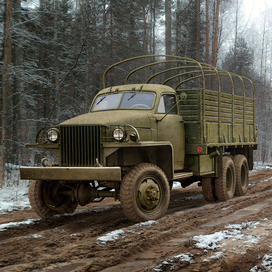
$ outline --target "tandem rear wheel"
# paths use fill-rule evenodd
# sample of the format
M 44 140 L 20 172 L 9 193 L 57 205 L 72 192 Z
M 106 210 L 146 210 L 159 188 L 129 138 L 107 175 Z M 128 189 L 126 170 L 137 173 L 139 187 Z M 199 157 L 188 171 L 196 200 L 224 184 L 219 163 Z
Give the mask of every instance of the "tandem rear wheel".
M 217 200 L 222 201 L 226 201 L 236 196 L 243 196 L 247 193 L 249 181 L 249 169 L 247 160 L 244 155 L 239 154 L 233 157 L 231 156 L 224 156 L 222 159 L 222 175 L 216 178 L 212 178 L 202 177 L 202 188 L 203 194 L 206 200 L 210 202 L 213 202 Z

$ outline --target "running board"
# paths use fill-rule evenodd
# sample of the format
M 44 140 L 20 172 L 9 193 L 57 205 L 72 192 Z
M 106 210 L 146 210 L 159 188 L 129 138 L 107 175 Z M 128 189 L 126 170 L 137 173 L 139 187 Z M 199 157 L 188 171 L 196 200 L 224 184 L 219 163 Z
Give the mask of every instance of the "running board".
M 175 173 L 173 179 L 173 181 L 178 180 L 180 180 L 188 178 L 193 176 L 193 172 L 178 172 L 180 173 Z

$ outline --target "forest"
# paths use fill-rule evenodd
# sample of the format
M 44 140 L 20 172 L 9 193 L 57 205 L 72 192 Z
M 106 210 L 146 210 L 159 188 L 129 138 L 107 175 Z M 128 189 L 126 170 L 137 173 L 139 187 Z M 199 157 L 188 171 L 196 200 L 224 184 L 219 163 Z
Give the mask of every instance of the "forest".
M 4 168 L 13 165 L 37 165 L 44 156 L 44 152 L 25 148 L 25 143 L 34 143 L 37 132 L 43 127 L 57 125 L 65 120 L 88 111 L 93 98 L 102 87 L 102 74 L 108 66 L 123 59 L 141 55 L 165 54 L 191 58 L 240 75 L 248 77 L 254 82 L 256 90 L 256 121 L 258 129 L 258 150 L 255 154 L 255 161 L 271 162 L 271 126 L 269 121 L 272 114 L 271 106 L 272 46 L 271 9 L 267 7 L 261 12 L 259 17 L 246 16 L 245 5 L 242 0 L 118 0 L 41 0 L 37 1 L 25 0 L 0 0 L 0 67 L 1 71 L 0 84 L 0 120 L 1 124 L 0 145 L 1 149 L 0 184 L 4 179 Z

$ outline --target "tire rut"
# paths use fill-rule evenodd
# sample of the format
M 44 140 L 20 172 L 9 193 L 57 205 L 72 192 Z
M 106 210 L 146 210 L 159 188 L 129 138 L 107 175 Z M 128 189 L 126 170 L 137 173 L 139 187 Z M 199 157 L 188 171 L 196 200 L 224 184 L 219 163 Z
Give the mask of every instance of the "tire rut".
M 0 244 L 1 248 L 0 259 L 0 271 L 39 271 L 45 267 L 54 271 L 56 266 L 66 267 L 63 271 L 98 271 L 121 264 L 131 258 L 149 250 L 170 240 L 174 237 L 188 234 L 206 224 L 211 224 L 210 228 L 221 227 L 213 224 L 239 211 L 272 197 L 272 186 L 270 182 L 260 183 L 272 175 L 272 171 L 265 170 L 251 175 L 249 192 L 246 196 L 232 199 L 226 202 L 217 202 L 210 204 L 203 198 L 198 197 L 201 193 L 201 189 L 194 185 L 190 188 L 172 190 L 171 200 L 167 215 L 150 226 L 134 224 L 127 220 L 119 205 L 112 208 L 96 212 L 92 211 L 82 212 L 67 216 L 57 216 L 37 221 L 33 224 L 13 227 L 0 232 Z M 98 238 L 111 231 L 122 230 L 123 232 L 119 239 L 103 243 L 99 242 Z

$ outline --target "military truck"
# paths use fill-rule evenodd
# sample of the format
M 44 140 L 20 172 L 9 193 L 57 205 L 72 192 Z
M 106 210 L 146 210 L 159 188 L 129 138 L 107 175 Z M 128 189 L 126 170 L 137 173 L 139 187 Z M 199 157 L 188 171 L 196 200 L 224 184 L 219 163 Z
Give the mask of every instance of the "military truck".
M 20 167 L 21 179 L 30 179 L 29 192 L 29 200 L 34 211 L 41 217 L 47 217 L 56 214 L 73 213 L 78 205 L 84 206 L 92 202 L 102 201 L 106 196 L 119 200 L 127 218 L 134 222 L 159 219 L 164 216 L 168 208 L 171 189 L 174 181 L 178 181 L 184 187 L 196 182 L 201 186 L 205 199 L 209 201 L 226 201 L 236 196 L 243 196 L 248 192 L 249 172 L 253 167 L 253 150 L 257 149 L 255 114 L 255 91 L 253 83 L 249 79 L 185 57 L 154 55 L 152 56 L 139 56 L 121 61 L 109 67 L 103 75 L 103 89 L 95 96 L 88 113 L 75 117 L 60 124 L 56 127 L 45 128 L 38 132 L 35 144 L 28 144 L 29 148 L 45 148 L 58 157 L 57 161 L 49 164 L 43 158 L 41 167 Z M 119 76 L 126 79 L 121 84 L 111 84 Z M 135 62 L 136 67 L 127 72 L 126 67 Z M 247 88 L 251 88 L 249 97 Z M 224 85 L 227 92 L 222 91 Z

